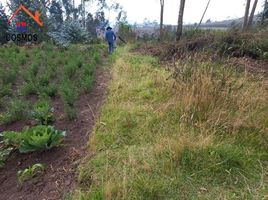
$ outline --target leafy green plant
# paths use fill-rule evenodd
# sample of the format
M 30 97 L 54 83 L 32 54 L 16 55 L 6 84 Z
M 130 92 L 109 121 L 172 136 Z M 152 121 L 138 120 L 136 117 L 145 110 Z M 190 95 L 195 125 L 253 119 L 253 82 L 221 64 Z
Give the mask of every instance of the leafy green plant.
M 61 143 L 63 137 L 65 137 L 65 131 L 63 131 L 55 130 L 54 127 L 50 126 L 45 126 L 41 125 L 32 128 L 28 128 L 24 129 L 21 133 L 15 132 L 5 132 L 3 133 L 4 139 L 6 139 L 10 145 L 13 145 L 19 149 L 20 153 L 26 153 L 41 150 L 51 149 L 52 147 L 57 146 Z
M 17 179 L 19 184 L 21 185 L 27 180 L 40 176 L 44 174 L 45 166 L 42 164 L 38 163 L 36 164 L 35 164 L 23 170 L 19 170 L 17 173 Z
M 37 120 L 40 124 L 44 125 L 48 125 L 49 123 L 53 122 L 53 108 L 50 107 L 48 102 L 44 101 L 39 101 L 41 102 L 37 102 L 34 106 L 32 114 L 33 119 Z
M 3 140 L 2 139 L 3 135 L 1 133 L 0 136 L 0 167 L 1 169 L 4 165 L 4 163 L 7 158 L 13 149 L 12 147 L 8 147 L 5 145 L 5 141 Z

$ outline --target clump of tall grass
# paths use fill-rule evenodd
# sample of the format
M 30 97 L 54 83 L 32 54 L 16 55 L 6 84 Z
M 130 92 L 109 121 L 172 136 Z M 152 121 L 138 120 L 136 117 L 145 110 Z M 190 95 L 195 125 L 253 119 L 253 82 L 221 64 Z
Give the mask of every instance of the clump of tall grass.
M 106 102 L 102 108 L 100 116 L 89 142 L 89 147 L 93 155 L 86 158 L 79 168 L 79 180 L 81 189 L 73 198 L 80 199 L 215 199 L 221 198 L 226 199 L 260 199 L 265 197 L 265 192 L 268 187 L 265 172 L 268 168 L 267 161 L 268 140 L 267 131 L 267 117 L 268 109 L 267 105 L 268 91 L 262 78 L 242 72 L 222 63 L 217 64 L 208 62 L 198 63 L 178 63 L 172 79 L 167 80 L 169 73 L 162 68 L 156 67 L 151 57 L 129 54 L 127 48 L 120 50 L 120 55 L 112 69 L 112 78 Z

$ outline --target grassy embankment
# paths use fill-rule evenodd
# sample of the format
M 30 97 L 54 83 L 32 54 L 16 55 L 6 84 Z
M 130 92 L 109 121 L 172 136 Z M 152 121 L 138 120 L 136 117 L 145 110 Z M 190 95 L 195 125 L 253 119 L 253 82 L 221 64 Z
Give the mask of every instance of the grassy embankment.
M 155 58 L 130 53 L 128 47 L 118 49 L 119 56 L 111 69 L 112 73 L 112 79 L 109 86 L 107 99 L 102 108 L 100 117 L 90 138 L 89 145 L 89 150 L 93 156 L 86 158 L 79 168 L 79 178 L 81 191 L 74 195 L 73 199 L 218 199 L 267 199 L 268 183 L 268 103 L 268 96 L 267 81 L 261 76 L 240 72 L 233 67 L 218 63 L 203 62 L 195 66 L 187 67 L 179 76 L 175 85 L 173 80 L 166 80 L 170 73 L 158 65 Z

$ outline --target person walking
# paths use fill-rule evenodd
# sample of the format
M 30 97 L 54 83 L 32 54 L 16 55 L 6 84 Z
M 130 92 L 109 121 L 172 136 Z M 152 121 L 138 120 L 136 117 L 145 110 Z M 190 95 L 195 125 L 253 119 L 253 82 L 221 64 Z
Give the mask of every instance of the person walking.
M 111 26 L 107 27 L 106 31 L 105 38 L 108 43 L 109 49 L 109 53 L 112 54 L 114 46 L 114 43 L 116 40 L 117 39 L 115 33 L 113 32 L 111 27 L 109 27 Z

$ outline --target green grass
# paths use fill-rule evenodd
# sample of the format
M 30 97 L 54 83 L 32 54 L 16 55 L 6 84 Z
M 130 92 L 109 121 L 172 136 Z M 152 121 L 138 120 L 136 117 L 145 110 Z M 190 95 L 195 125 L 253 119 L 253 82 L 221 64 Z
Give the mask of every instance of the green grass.
M 6 46 L 0 48 L 0 107 L 1 111 L 0 124 L 7 123 L 11 123 L 19 120 L 28 118 L 27 114 L 31 112 L 34 98 L 35 101 L 41 100 L 47 100 L 59 97 L 63 103 L 66 116 L 70 119 L 75 119 L 75 109 L 73 108 L 73 104 L 82 93 L 90 92 L 92 84 L 94 79 L 93 74 L 97 64 L 100 60 L 100 57 L 103 46 L 101 45 L 93 45 L 89 46 L 85 45 L 74 45 L 67 49 L 61 49 L 48 43 L 44 43 L 33 48 L 18 47 L 14 45 Z
M 181 74 L 176 80 L 168 79 L 170 72 L 157 65 L 157 60 L 151 57 L 129 53 L 129 48 L 118 48 L 118 54 L 111 69 L 112 79 L 109 86 L 107 98 L 89 141 L 89 156 L 84 159 L 78 170 L 78 178 L 80 186 L 73 195 L 73 199 L 89 200 L 106 199 L 216 199 L 267 199 L 268 183 L 267 173 L 268 169 L 268 117 L 268 97 L 267 80 L 253 75 L 243 73 L 236 70 L 231 66 L 206 62 L 197 64 L 194 70 L 183 70 Z

